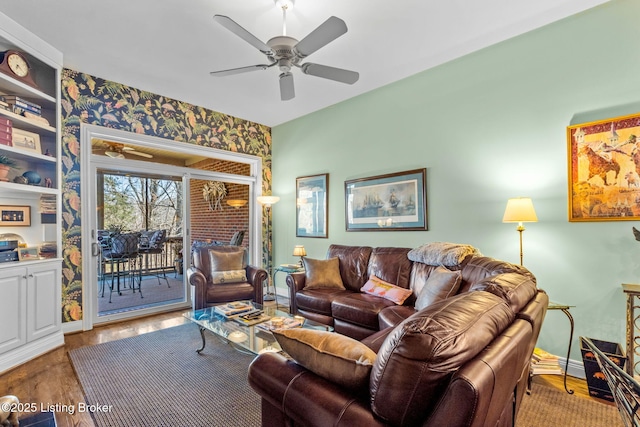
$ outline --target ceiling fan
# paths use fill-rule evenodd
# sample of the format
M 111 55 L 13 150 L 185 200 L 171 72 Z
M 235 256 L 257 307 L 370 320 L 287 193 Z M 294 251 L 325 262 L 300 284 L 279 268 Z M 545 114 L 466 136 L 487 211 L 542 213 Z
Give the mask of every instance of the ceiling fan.
M 125 145 L 120 143 L 107 142 L 107 147 L 104 154 L 109 157 L 122 159 L 125 158 L 124 153 L 125 153 L 147 158 L 153 158 L 153 155 L 146 153 L 138 151 L 134 148 Z
M 279 79 L 281 97 L 282 101 L 293 99 L 295 95 L 293 75 L 291 71 L 292 67 L 298 67 L 305 74 L 332 80 L 343 83 L 352 84 L 358 81 L 360 73 L 352 71 L 309 62 L 301 64 L 302 60 L 347 32 L 347 26 L 342 19 L 332 16 L 300 41 L 286 35 L 286 11 L 292 7 L 294 0 L 275 0 L 276 4 L 283 9 L 283 35 L 274 37 L 264 43 L 230 18 L 222 15 L 213 16 L 214 21 L 223 26 L 262 52 L 269 59 L 269 64 L 260 64 L 218 71 L 210 72 L 211 76 L 225 76 L 258 70 L 264 70 L 277 65 L 281 72 Z

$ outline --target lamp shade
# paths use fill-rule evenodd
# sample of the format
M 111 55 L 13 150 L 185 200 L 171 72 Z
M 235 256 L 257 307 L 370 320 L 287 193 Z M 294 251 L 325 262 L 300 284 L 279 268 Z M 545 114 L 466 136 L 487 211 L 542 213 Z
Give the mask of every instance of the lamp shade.
M 276 196 L 260 196 L 256 198 L 258 202 L 268 207 L 276 203 L 280 200 L 280 197 Z
M 239 199 L 228 199 L 226 202 L 228 205 L 237 209 L 246 205 L 247 204 L 247 200 Z
M 518 198 L 513 198 L 508 200 L 502 222 L 506 223 L 515 222 L 521 223 L 522 222 L 537 222 L 538 220 L 531 198 L 525 197 Z
M 298 256 L 303 257 L 301 256 L 306 256 L 306 251 L 303 245 L 296 245 L 294 248 L 293 252 L 293 256 Z

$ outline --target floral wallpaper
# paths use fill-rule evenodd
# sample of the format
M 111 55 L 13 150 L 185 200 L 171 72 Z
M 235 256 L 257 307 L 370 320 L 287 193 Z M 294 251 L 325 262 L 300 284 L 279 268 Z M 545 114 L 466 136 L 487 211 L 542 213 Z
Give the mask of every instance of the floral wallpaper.
M 271 129 L 266 126 L 144 91 L 64 68 L 62 78 L 62 156 L 62 221 L 63 265 L 62 294 L 63 318 L 65 322 L 82 319 L 82 263 L 81 242 L 80 153 L 80 123 L 87 123 L 209 147 L 263 157 L 263 193 L 271 187 Z

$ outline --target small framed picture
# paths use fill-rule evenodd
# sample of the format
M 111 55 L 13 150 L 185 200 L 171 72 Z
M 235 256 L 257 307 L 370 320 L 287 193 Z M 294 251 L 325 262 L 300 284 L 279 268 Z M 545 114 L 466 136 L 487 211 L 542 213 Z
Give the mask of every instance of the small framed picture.
M 31 215 L 30 217 L 31 207 L 29 206 L 16 206 L 4 205 L 0 207 L 0 226 L 31 226 Z
M 296 205 L 297 209 L 296 224 L 296 237 L 311 237 L 328 238 L 328 186 L 329 174 L 325 174 L 316 175 L 296 178 Z
M 38 134 L 30 132 L 15 128 L 13 128 L 12 133 L 12 143 L 13 147 L 23 150 L 37 153 L 42 154 L 41 148 L 40 137 Z
M 18 248 L 18 256 L 20 261 L 35 260 L 36 260 L 40 259 L 38 247 L 27 247 L 23 248 Z

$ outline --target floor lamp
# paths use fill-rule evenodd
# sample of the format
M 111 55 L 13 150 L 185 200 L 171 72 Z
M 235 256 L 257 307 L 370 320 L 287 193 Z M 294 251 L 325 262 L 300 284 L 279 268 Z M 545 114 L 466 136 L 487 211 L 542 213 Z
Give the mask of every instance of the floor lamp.
M 517 198 L 508 199 L 502 222 L 505 223 L 510 223 L 517 222 L 518 224 L 517 231 L 519 232 L 520 254 L 520 265 L 523 265 L 523 253 L 522 234 L 525 229 L 522 222 L 536 222 L 538 221 L 531 198 L 521 197 Z
M 264 296 L 263 301 L 275 301 L 275 294 L 270 291 L 270 284 L 272 280 L 271 253 L 271 206 L 279 201 L 280 198 L 276 196 L 259 196 L 256 200 L 266 208 L 267 222 L 267 269 L 268 275 L 267 288 L 267 292 Z

